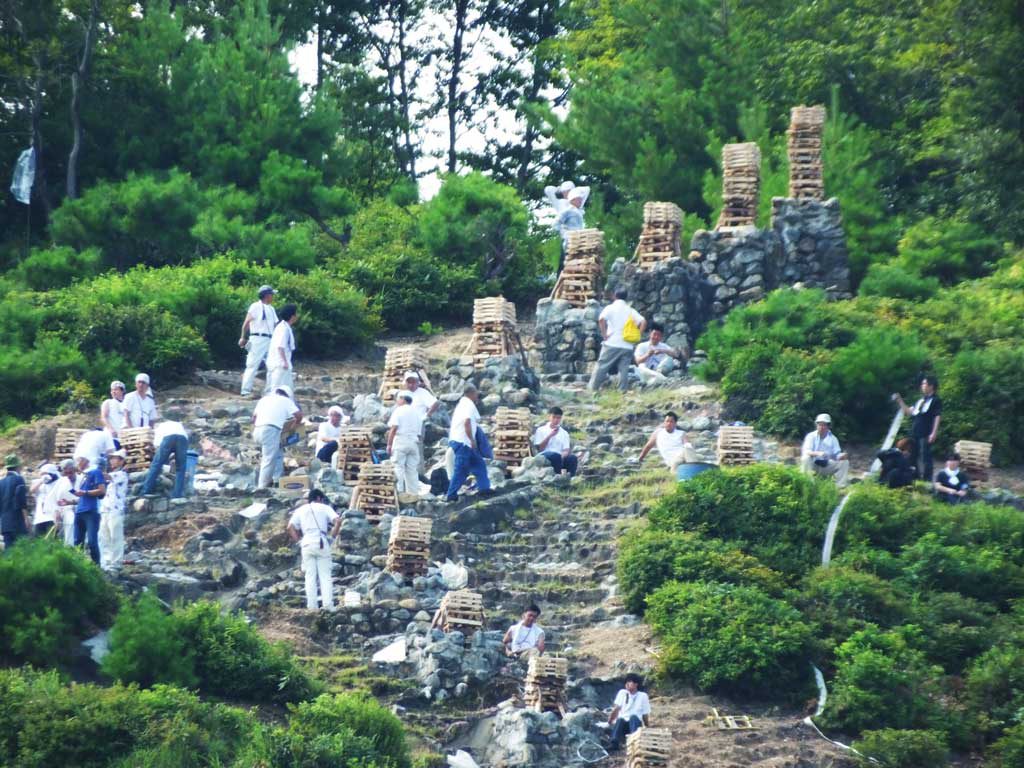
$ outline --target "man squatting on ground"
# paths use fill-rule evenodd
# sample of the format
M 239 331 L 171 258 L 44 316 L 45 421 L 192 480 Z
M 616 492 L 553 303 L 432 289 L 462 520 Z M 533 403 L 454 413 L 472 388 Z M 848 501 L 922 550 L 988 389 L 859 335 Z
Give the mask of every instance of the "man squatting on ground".
M 837 487 L 841 488 L 847 486 L 850 466 L 846 453 L 842 452 L 838 440 L 831 431 L 831 418 L 829 414 L 823 413 L 817 416 L 815 420 L 816 429 L 805 436 L 801 451 L 801 467 L 804 474 L 834 477 Z

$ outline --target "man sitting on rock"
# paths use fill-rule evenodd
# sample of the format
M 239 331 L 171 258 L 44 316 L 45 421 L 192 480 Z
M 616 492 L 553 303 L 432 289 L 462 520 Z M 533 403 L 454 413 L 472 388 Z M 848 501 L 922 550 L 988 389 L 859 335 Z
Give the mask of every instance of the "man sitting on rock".
M 685 365 L 685 356 L 682 350 L 676 349 L 663 342 L 664 330 L 660 324 L 651 323 L 649 340 L 638 344 L 634 351 L 634 360 L 636 364 L 636 372 L 643 385 L 665 383 L 668 374 L 676 370 L 679 365 Z
M 970 489 L 969 480 L 966 473 L 960 467 L 960 453 L 953 452 L 947 456 L 945 469 L 939 471 L 935 477 L 933 487 L 939 499 L 951 504 L 957 504 L 965 501 Z
M 506 654 L 526 662 L 532 657 L 542 655 L 545 647 L 545 632 L 536 622 L 541 612 L 540 608 L 535 604 L 531 604 L 526 608 L 521 621 L 510 627 L 505 634 L 503 640 L 506 650 Z
M 686 441 L 686 434 L 677 426 L 678 415 L 670 411 L 665 414 L 663 424 L 654 431 L 639 455 L 638 461 L 642 462 L 651 450 L 656 447 L 665 463 L 674 473 L 681 464 L 698 462 L 699 458 L 690 443 Z
M 824 476 L 834 476 L 837 486 L 841 488 L 847 485 L 850 465 L 846 454 L 842 452 L 838 441 L 830 429 L 832 421 L 829 414 L 823 413 L 815 417 L 816 429 L 806 435 L 802 446 L 801 457 L 801 465 L 803 473 Z
M 561 425 L 563 414 L 562 409 L 556 406 L 550 409 L 548 422 L 539 426 L 535 431 L 532 442 L 540 454 L 544 456 L 550 463 L 556 474 L 560 474 L 564 469 L 571 477 L 575 475 L 578 467 L 578 458 L 571 450 L 571 439 L 568 433 Z
M 347 424 L 351 420 L 346 420 L 345 415 L 341 407 L 337 405 L 333 405 L 328 409 L 327 420 L 319 425 L 316 440 L 316 458 L 322 462 L 329 465 L 338 448 L 338 442 L 343 424 Z
M 614 706 L 608 720 L 608 725 L 612 727 L 609 750 L 613 751 L 618 750 L 627 735 L 633 733 L 641 727 L 648 727 L 651 709 L 649 699 L 646 693 L 639 690 L 642 683 L 641 677 L 634 673 L 626 674 L 624 686 L 618 693 L 614 701 Z

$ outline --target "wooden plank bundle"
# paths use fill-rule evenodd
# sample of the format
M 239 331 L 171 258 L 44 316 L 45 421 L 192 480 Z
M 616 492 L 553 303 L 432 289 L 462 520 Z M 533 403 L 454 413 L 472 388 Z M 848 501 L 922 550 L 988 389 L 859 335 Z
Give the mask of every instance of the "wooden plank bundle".
M 672 733 L 667 729 L 642 727 L 633 733 L 628 735 L 626 740 L 627 768 L 653 768 L 657 766 L 668 766 L 672 756 Z
M 342 428 L 338 440 L 338 448 L 332 459 L 332 464 L 342 475 L 344 483 L 353 484 L 357 482 L 362 465 L 372 462 L 373 445 L 372 440 L 372 430 L 368 427 L 359 427 L 348 425 Z
M 528 408 L 510 408 L 502 406 L 497 409 L 495 417 L 495 428 L 492 441 L 495 460 L 505 461 L 509 469 L 520 466 L 524 459 L 532 455 L 531 436 L 531 415 Z
M 789 196 L 796 199 L 809 200 L 823 200 L 824 194 L 822 159 L 822 136 L 826 115 L 825 106 L 799 106 L 792 108 L 790 126 L 787 132 L 787 142 L 789 165 Z
M 122 448 L 127 454 L 124 468 L 127 473 L 142 471 L 148 469 L 155 453 L 153 431 L 152 427 L 139 427 L 137 428 L 123 428 L 119 430 L 118 437 Z
M 56 431 L 53 455 L 54 461 L 58 463 L 66 459 L 73 459 L 75 449 L 80 438 L 87 430 L 82 429 L 62 428 L 58 428 Z
M 519 354 L 524 362 L 526 358 L 525 351 L 518 333 L 515 304 L 501 296 L 478 299 L 474 300 L 473 320 L 474 333 L 464 354 L 472 355 L 475 367 L 482 370 L 487 360 L 496 357 L 508 357 Z
M 648 202 L 644 204 L 643 226 L 634 256 L 640 270 L 648 270 L 658 262 L 681 255 L 680 237 L 683 219 L 682 210 L 673 203 L 657 202 Z
M 568 233 L 565 263 L 552 292 L 551 298 L 566 300 L 575 307 L 584 308 L 586 303 L 598 295 L 603 268 L 604 252 L 604 236 L 602 230 L 592 229 L 581 229 Z
M 468 590 L 462 590 L 448 591 L 443 598 L 439 610 L 439 621 L 444 632 L 460 631 L 468 638 L 477 631 L 483 628 L 485 618 L 482 595 Z
M 567 658 L 548 656 L 534 656 L 529 659 L 524 698 L 526 706 L 540 712 L 553 711 L 565 714 L 565 698 L 564 691 L 568 675 L 568 662 Z
M 974 488 L 979 488 L 988 483 L 991 466 L 991 459 L 992 443 L 960 440 L 954 446 L 954 450 L 961 455 L 961 465 L 965 471 L 969 481 Z
M 719 430 L 717 445 L 717 453 L 719 466 L 751 464 L 755 462 L 753 454 L 753 427 L 747 426 L 722 426 Z
M 382 381 L 377 395 L 385 405 L 393 404 L 396 390 L 405 389 L 404 374 L 408 371 L 414 371 L 420 375 L 421 385 L 431 390 L 431 385 L 426 371 L 427 365 L 426 355 L 416 347 L 389 348 L 386 353 Z
M 716 228 L 753 225 L 756 219 L 760 195 L 760 177 L 761 153 L 755 142 L 725 144 L 722 150 L 723 189 L 723 205 Z
M 364 512 L 368 522 L 376 524 L 384 513 L 388 512 L 397 514 L 399 508 L 393 464 L 388 460 L 379 464 L 368 462 L 360 465 L 357 480 L 349 507 Z
M 400 574 L 406 578 L 413 578 L 417 576 L 426 575 L 429 561 L 432 520 L 428 518 L 401 516 L 393 520 L 390 531 L 386 569 L 391 572 Z

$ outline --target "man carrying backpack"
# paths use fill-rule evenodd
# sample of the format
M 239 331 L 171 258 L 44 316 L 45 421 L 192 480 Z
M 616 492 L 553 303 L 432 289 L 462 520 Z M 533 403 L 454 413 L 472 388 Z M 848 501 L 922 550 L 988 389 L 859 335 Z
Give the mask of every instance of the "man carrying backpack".
M 329 503 L 325 494 L 317 489 L 310 489 L 306 503 L 296 508 L 290 518 L 287 529 L 292 541 L 300 544 L 308 610 L 316 610 L 318 585 L 321 605 L 325 610 L 334 611 L 331 554 L 333 539 L 338 535 L 342 520 Z
M 619 376 L 619 389 L 624 392 L 628 390 L 630 367 L 633 361 L 634 346 L 641 340 L 642 332 L 646 324 L 644 317 L 626 303 L 627 292 L 620 288 L 614 292 L 614 301 L 603 309 L 599 316 L 599 326 L 603 340 L 601 351 L 588 386 L 590 391 L 597 391 L 611 372 L 617 371 Z

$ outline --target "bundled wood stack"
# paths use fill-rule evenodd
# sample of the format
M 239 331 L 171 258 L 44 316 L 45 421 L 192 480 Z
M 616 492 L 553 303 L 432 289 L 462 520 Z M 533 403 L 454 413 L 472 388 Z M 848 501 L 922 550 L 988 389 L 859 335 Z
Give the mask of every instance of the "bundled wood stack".
M 475 367 L 482 370 L 487 360 L 496 357 L 509 357 L 519 353 L 524 361 L 526 357 L 517 328 L 516 309 L 514 303 L 500 296 L 477 299 L 474 301 L 473 322 L 474 333 L 464 354 L 472 355 Z
M 88 430 L 67 428 L 58 428 L 56 431 L 53 455 L 54 461 L 59 463 L 64 460 L 74 458 L 74 451 L 81 436 Z
M 496 460 L 505 461 L 509 469 L 520 466 L 523 460 L 532 455 L 531 444 L 531 416 L 528 408 L 517 408 L 499 407 L 496 412 L 495 419 L 495 429 L 493 439 L 493 453 Z
M 439 621 L 444 632 L 461 631 L 467 639 L 474 633 L 483 628 L 485 619 L 482 595 L 465 589 L 447 592 L 442 600 L 439 611 Z
M 626 743 L 627 763 L 627 768 L 651 768 L 663 766 L 668 766 L 672 756 L 672 733 L 667 729 L 642 727 L 633 733 L 628 735 Z
M 643 227 L 634 255 L 640 270 L 648 270 L 658 262 L 681 255 L 680 237 L 683 219 L 682 210 L 673 203 L 655 202 L 648 202 L 644 204 Z
M 961 440 L 954 445 L 954 450 L 961 455 L 961 465 L 965 471 L 972 487 L 977 488 L 982 487 L 988 483 L 991 466 L 991 451 L 993 446 L 989 443 Z
M 362 465 L 372 462 L 372 430 L 368 427 L 345 426 L 341 431 L 338 440 L 338 448 L 332 459 L 333 466 L 342 474 L 344 483 L 353 484 L 357 482 Z
M 427 360 L 425 354 L 415 347 L 405 347 L 401 348 L 388 349 L 386 353 L 382 382 L 378 392 L 378 396 L 384 404 L 389 405 L 394 403 L 396 390 L 405 389 L 404 374 L 408 371 L 414 371 L 419 374 L 421 382 L 428 390 L 432 389 L 426 370 L 427 366 Z
M 152 427 L 140 427 L 119 429 L 118 438 L 121 444 L 121 449 L 125 451 L 127 455 L 124 468 L 127 473 L 143 471 L 148 469 L 155 453 L 153 431 Z
M 756 142 L 727 144 L 723 146 L 722 155 L 723 183 L 723 206 L 716 227 L 720 228 L 752 225 L 755 223 L 760 195 L 760 177 L 761 155 Z
M 753 464 L 755 460 L 753 454 L 753 428 L 749 426 L 722 426 L 719 430 L 717 446 L 717 453 L 719 466 Z
M 565 263 L 562 271 L 558 278 L 551 297 L 565 300 L 575 307 L 583 308 L 588 301 L 597 297 L 603 272 L 604 248 L 604 236 L 602 231 L 595 229 L 583 229 L 570 232 L 568 236 Z
M 358 477 L 350 504 L 350 508 L 362 511 L 370 523 L 377 524 L 384 513 L 398 513 L 399 506 L 396 488 L 394 467 L 391 462 L 385 461 L 380 464 L 364 463 L 359 468 Z
M 406 578 L 426 575 L 429 561 L 432 520 L 428 518 L 401 516 L 394 519 L 391 526 L 387 557 L 386 570 L 400 574 Z
M 822 200 L 824 196 L 822 161 L 822 134 L 827 112 L 822 105 L 809 107 L 801 106 L 792 108 L 790 126 L 788 130 L 789 194 L 790 198 L 809 200 Z
M 533 656 L 529 661 L 524 697 L 526 706 L 540 712 L 553 711 L 565 714 L 565 700 L 564 691 L 568 674 L 568 660 L 562 657 L 542 656 Z

